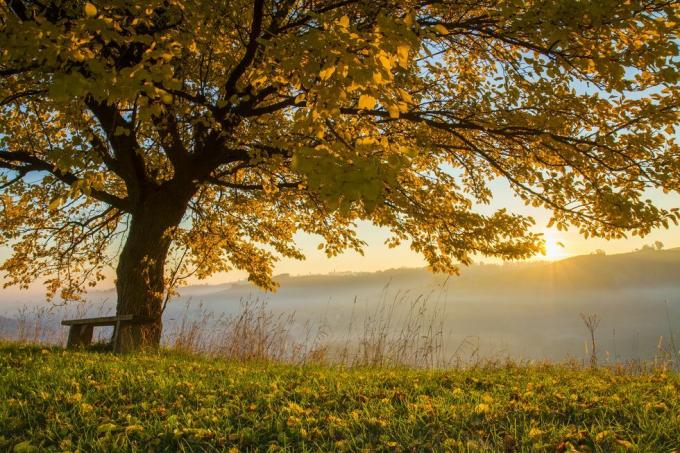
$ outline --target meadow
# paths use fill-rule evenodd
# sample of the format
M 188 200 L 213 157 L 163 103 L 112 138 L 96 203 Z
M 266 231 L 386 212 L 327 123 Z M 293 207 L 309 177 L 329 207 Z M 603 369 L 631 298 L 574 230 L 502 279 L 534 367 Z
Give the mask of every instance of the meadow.
M 648 250 L 612 255 L 585 255 L 554 262 L 530 262 L 499 265 L 477 264 L 464 269 L 459 277 L 450 278 L 422 269 L 394 269 L 384 272 L 276 277 L 281 286 L 275 293 L 259 291 L 246 281 L 225 284 L 183 286 L 163 314 L 163 346 L 235 358 L 263 356 L 280 361 L 299 360 L 301 354 L 322 352 L 330 362 L 346 359 L 347 364 L 384 364 L 447 368 L 492 359 L 563 361 L 567 358 L 589 363 L 591 337 L 579 314 L 597 314 L 601 321 L 595 333 L 600 365 L 670 358 L 680 370 L 680 249 Z M 115 315 L 116 292 L 112 290 L 88 292 L 87 303 L 47 305 L 43 293 L 0 290 L 0 340 L 65 344 L 67 332 L 59 323 L 64 319 Z M 111 339 L 111 329 L 95 329 L 96 338 Z
M 103 352 L 70 352 L 57 347 L 5 343 L 0 346 L 0 451 L 28 452 L 47 451 L 360 451 L 674 451 L 680 444 L 680 374 L 660 368 L 643 372 L 620 368 L 585 368 L 574 365 L 515 365 L 511 363 L 446 370 L 431 370 L 391 367 L 347 367 L 311 364 L 292 365 L 261 361 L 240 362 L 164 350 L 160 353 L 118 356 Z

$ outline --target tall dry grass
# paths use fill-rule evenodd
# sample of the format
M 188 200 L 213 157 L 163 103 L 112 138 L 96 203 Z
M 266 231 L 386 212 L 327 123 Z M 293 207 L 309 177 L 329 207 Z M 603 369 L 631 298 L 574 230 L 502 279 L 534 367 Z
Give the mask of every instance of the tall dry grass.
M 108 316 L 112 314 L 113 308 L 105 300 L 97 303 L 82 303 L 67 305 L 22 306 L 17 311 L 15 315 L 0 324 L 0 340 L 37 344 L 56 345 L 65 345 L 68 333 L 67 329 L 61 326 L 61 320 L 68 319 Z M 103 343 L 111 334 L 112 328 L 97 329 L 94 341 Z
M 317 327 L 315 331 L 308 321 L 305 326 L 305 334 L 301 336 L 292 334 L 292 330 L 296 325 L 295 313 L 276 313 L 270 309 L 266 301 L 259 299 L 241 299 L 238 312 L 231 314 L 217 314 L 204 308 L 201 303 L 194 309 L 190 300 L 186 302 L 183 312 L 180 318 L 170 325 L 163 341 L 165 346 L 176 350 L 204 354 L 242 361 L 254 360 L 299 363 L 314 361 L 322 361 L 324 357 L 324 348 L 321 342 L 324 336 L 322 327 Z
M 327 319 L 301 320 L 295 312 L 277 312 L 264 299 L 242 299 L 235 313 L 216 313 L 188 299 L 177 317 L 165 320 L 165 332 L 161 343 L 168 349 L 240 361 L 266 361 L 298 364 L 309 363 L 325 363 L 352 367 L 379 366 L 405 366 L 421 368 L 461 368 L 505 364 L 512 361 L 506 355 L 480 356 L 480 338 L 470 336 L 452 346 L 445 328 L 447 306 L 443 286 L 425 294 L 413 294 L 407 291 L 389 292 L 389 284 L 384 287 L 378 303 L 361 307 L 356 297 L 345 329 L 331 328 Z M 112 306 L 104 301 L 98 304 L 82 304 L 63 306 L 24 307 L 17 312 L 12 329 L 0 323 L 0 340 L 34 343 L 64 345 L 68 330 L 60 325 L 61 319 L 111 315 Z M 595 353 L 597 347 L 597 323 L 585 321 L 599 318 L 594 314 L 584 318 L 587 332 L 585 358 L 570 360 L 574 366 L 606 367 L 625 372 L 647 372 L 652 369 L 680 369 L 680 354 L 672 334 L 673 327 L 669 316 L 669 337 L 659 337 L 655 356 L 649 360 L 620 361 L 604 350 L 604 360 L 599 360 Z M 103 344 L 110 339 L 111 329 L 95 329 L 95 340 Z

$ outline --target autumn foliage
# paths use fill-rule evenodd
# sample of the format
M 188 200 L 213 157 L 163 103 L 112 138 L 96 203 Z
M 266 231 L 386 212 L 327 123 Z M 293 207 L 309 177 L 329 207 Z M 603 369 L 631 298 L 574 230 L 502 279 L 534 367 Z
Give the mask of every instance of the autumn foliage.
M 491 201 L 490 181 L 501 177 L 526 203 L 551 209 L 555 228 L 576 227 L 586 236 L 613 238 L 632 233 L 640 235 L 679 219 L 678 211 L 662 209 L 647 200 L 647 189 L 680 190 L 680 157 L 674 129 L 678 118 L 678 2 L 657 0 L 605 1 L 582 0 L 406 1 L 258 0 L 253 1 L 111 0 L 107 2 L 0 0 L 0 244 L 12 246 L 13 254 L 2 266 L 11 284 L 26 285 L 38 278 L 45 278 L 48 295 L 72 300 L 100 278 L 105 265 L 117 266 L 118 312 L 134 314 L 154 322 L 130 328 L 119 350 L 158 343 L 163 300 L 169 288 L 189 274 L 200 278 L 231 269 L 245 269 L 255 284 L 273 289 L 272 264 L 280 257 L 304 258 L 293 239 L 298 231 L 319 235 L 328 256 L 364 245 L 356 233 L 356 221 L 367 220 L 392 232 L 390 246 L 406 241 L 438 271 L 454 272 L 476 254 L 511 259 L 527 257 L 542 250 L 541 236 L 530 232 L 533 219 L 501 210 L 487 216 L 474 207 Z

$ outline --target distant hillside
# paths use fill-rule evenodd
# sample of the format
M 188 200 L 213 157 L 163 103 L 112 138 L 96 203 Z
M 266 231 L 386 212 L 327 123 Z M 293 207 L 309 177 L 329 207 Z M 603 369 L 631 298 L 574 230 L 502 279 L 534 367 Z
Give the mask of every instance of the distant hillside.
M 653 288 L 680 287 L 680 248 L 664 250 L 643 250 L 620 254 L 604 255 L 593 254 L 572 257 L 558 261 L 511 262 L 502 264 L 477 264 L 462 268 L 459 276 L 434 274 L 425 268 L 402 268 L 373 272 L 347 272 L 293 276 L 285 273 L 274 278 L 281 285 L 276 293 L 301 292 L 317 290 L 328 296 L 336 296 L 388 287 L 397 290 L 403 290 L 438 286 L 446 282 L 447 289 L 451 291 L 491 293 L 501 291 L 523 292 L 566 289 L 570 291 L 621 290 L 628 288 Z M 226 296 L 230 298 L 264 294 L 247 281 L 212 285 L 192 285 L 181 288 L 181 298 L 211 299 Z M 92 300 L 113 299 L 114 289 L 89 293 Z
M 554 262 L 542 262 L 534 265 L 500 266 L 499 272 L 484 284 L 501 289 L 511 289 L 546 287 L 589 290 L 620 289 L 631 287 L 655 288 L 673 286 L 680 286 L 680 248 L 663 251 L 654 251 L 646 250 L 614 255 L 588 255 L 578 256 Z M 478 275 L 482 278 L 487 276 Z
M 276 293 L 265 293 L 246 281 L 213 285 L 193 285 L 181 288 L 179 301 L 190 299 L 206 303 L 213 308 L 244 298 L 261 297 L 275 300 L 289 299 L 296 305 L 308 307 L 310 303 L 332 300 L 351 303 L 356 295 L 360 297 L 381 292 L 387 288 L 390 292 L 401 291 L 422 292 L 444 287 L 449 293 L 466 295 L 475 299 L 522 298 L 545 297 L 550 294 L 574 294 L 584 292 L 618 292 L 680 288 L 680 248 L 665 250 L 644 250 L 621 254 L 607 255 L 592 254 L 573 257 L 554 262 L 540 261 L 497 264 L 478 264 L 462 268 L 459 276 L 434 274 L 425 268 L 404 268 L 373 272 L 296 276 L 285 274 L 274 278 L 281 285 Z M 93 301 L 106 301 L 108 306 L 115 301 L 115 292 L 111 290 L 90 292 L 89 299 Z
M 680 248 L 659 251 L 647 250 L 611 255 L 582 255 L 554 262 L 529 262 L 494 265 L 480 264 L 461 269 L 461 276 L 446 276 L 433 274 L 426 269 L 394 269 L 370 273 L 345 273 L 322 275 L 298 276 L 281 275 L 276 278 L 280 285 L 279 292 L 288 293 L 305 292 L 316 289 L 329 296 L 336 296 L 382 288 L 386 285 L 393 289 L 401 290 L 437 286 L 446 281 L 448 290 L 456 292 L 507 293 L 560 290 L 579 291 L 619 291 L 627 288 L 652 289 L 671 287 L 680 287 Z M 238 297 L 259 293 L 249 282 L 240 282 L 213 286 L 192 286 L 182 289 L 183 296 Z
M 478 285 L 487 290 L 532 290 L 549 288 L 587 291 L 592 290 L 620 290 L 626 288 L 656 288 L 680 286 L 680 248 L 663 251 L 643 250 L 630 253 L 611 255 L 586 255 L 573 257 L 559 261 L 511 266 L 496 266 L 496 272 L 471 272 L 468 278 L 463 278 L 460 284 L 468 289 Z

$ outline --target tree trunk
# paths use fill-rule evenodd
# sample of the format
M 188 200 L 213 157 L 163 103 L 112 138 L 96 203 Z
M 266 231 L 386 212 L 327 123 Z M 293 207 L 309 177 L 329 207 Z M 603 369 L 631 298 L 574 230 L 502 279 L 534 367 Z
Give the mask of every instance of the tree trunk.
M 147 199 L 132 213 L 127 238 L 118 262 L 116 287 L 117 291 L 117 315 L 134 315 L 135 322 L 122 324 L 115 336 L 114 351 L 120 353 L 157 349 L 160 343 L 162 327 L 161 315 L 165 287 L 164 278 L 164 268 L 171 242 L 170 233 L 180 222 L 187 206 L 188 199 L 159 193 Z

